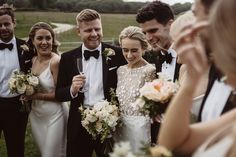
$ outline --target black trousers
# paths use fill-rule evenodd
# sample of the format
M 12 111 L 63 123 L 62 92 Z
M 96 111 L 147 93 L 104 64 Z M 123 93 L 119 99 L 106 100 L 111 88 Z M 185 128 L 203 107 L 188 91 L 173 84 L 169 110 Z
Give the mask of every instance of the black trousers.
M 105 157 L 103 154 L 103 144 L 100 143 L 99 139 L 95 140 L 92 139 L 92 137 L 81 124 L 81 115 L 78 110 L 71 109 L 69 113 L 69 117 L 67 127 L 67 152 L 66 156 L 69 157 L 92 157 L 93 152 L 94 150 L 97 156 L 98 157 Z
M 154 121 L 151 125 L 151 143 L 153 144 L 157 144 L 157 139 L 159 132 L 160 127 L 160 123 Z
M 20 112 L 21 103 L 19 100 L 19 95 L 18 97 L 10 98 L 1 98 L 0 96 L 0 133 L 3 133 L 5 138 L 7 150 L 8 157 L 24 157 L 24 145 L 25 135 L 28 117 L 27 113 Z

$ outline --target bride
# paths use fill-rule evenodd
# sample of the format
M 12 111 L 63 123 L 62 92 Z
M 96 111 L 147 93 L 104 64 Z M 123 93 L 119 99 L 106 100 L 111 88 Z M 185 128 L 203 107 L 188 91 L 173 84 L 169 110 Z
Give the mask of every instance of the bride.
M 147 82 L 152 81 L 155 77 L 155 67 L 145 61 L 142 57 L 144 53 L 148 46 L 145 36 L 142 32 L 140 28 L 134 26 L 130 26 L 123 29 L 119 37 L 119 41 L 125 58 L 128 64 L 120 67 L 117 72 L 118 77 L 118 81 L 116 93 L 119 101 L 122 118 L 122 127 L 117 129 L 118 130 L 115 136 L 115 142 L 126 141 L 130 142 L 132 149 L 133 153 L 138 153 L 140 148 L 145 144 L 149 144 L 149 146 L 151 142 L 150 123 L 150 117 L 144 116 L 139 112 L 138 108 L 132 105 L 140 95 L 139 89 Z

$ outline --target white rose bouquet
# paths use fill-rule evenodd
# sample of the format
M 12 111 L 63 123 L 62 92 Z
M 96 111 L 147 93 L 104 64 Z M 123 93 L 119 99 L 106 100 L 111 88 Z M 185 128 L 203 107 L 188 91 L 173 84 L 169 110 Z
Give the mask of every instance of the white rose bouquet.
M 11 78 L 10 78 L 8 83 L 9 85 L 10 91 L 13 93 L 21 94 L 29 96 L 34 94 L 39 85 L 39 81 L 38 77 L 33 74 L 30 72 L 26 74 L 18 70 L 14 70 L 16 71 L 13 71 Z M 28 110 L 26 106 L 25 106 L 23 110 Z M 25 102 L 23 105 L 27 105 Z
M 178 84 L 173 82 L 166 79 L 166 77 L 162 76 L 159 73 L 159 79 L 156 79 L 151 82 L 147 82 L 140 90 L 140 96 L 134 104 L 136 107 L 136 105 L 139 106 L 141 112 L 146 115 L 148 114 L 151 117 L 155 116 L 164 112 L 165 108 L 166 108 L 168 103 L 172 97 L 177 91 L 179 86 L 178 85 Z
M 13 93 L 24 94 L 28 96 L 33 95 L 39 84 L 39 80 L 37 76 L 34 75 L 30 72 L 26 74 L 17 70 L 14 70 L 11 77 L 9 80 L 9 87 L 11 92 Z
M 82 106 L 78 109 L 81 111 L 82 117 L 82 126 L 87 130 L 89 134 L 91 134 L 94 139 L 98 138 L 99 136 L 102 144 L 106 138 L 110 138 L 109 137 L 115 130 L 120 121 L 119 110 L 117 106 L 112 104 L 107 101 L 103 101 L 95 104 L 93 108 L 89 109 L 91 108 L 84 109 Z

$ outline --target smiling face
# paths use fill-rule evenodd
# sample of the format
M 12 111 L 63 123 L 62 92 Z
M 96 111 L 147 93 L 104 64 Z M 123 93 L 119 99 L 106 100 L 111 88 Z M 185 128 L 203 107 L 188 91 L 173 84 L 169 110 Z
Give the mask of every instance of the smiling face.
M 164 25 L 160 23 L 155 19 L 151 19 L 153 20 L 150 20 L 140 24 L 140 28 L 141 27 L 143 32 L 146 36 L 147 40 L 152 47 L 154 51 L 159 52 L 157 51 L 164 50 L 168 50 L 170 46 L 172 41 L 171 40 L 170 33 L 169 35 L 170 26 L 172 22 L 172 20 L 171 20 L 165 25 Z
M 121 46 L 124 57 L 128 63 L 128 66 L 132 68 L 137 67 L 142 60 L 143 60 L 142 56 L 144 52 L 143 48 L 142 50 L 141 42 L 138 40 L 136 40 L 128 38 L 125 38 L 121 40 Z
M 101 42 L 103 36 L 101 20 L 100 19 L 96 19 L 91 21 L 86 21 L 80 22 L 78 28 L 77 28 L 79 35 L 80 35 L 83 42 L 88 49 L 94 49 L 98 47 Z
M 1 16 L 0 17 L 0 39 L 5 42 L 9 42 L 13 37 L 14 35 L 15 21 L 12 20 L 11 16 L 10 16 L 6 14 Z
M 32 41 L 35 48 L 39 56 L 40 55 L 47 55 L 51 54 L 52 48 L 53 39 L 51 34 L 48 30 L 44 29 L 40 29 L 35 32 L 35 35 Z

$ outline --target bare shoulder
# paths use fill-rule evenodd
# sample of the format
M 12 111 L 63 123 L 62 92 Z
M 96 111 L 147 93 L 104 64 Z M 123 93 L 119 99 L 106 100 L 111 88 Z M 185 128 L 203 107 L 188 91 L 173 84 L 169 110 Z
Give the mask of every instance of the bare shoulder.
M 57 54 L 52 53 L 54 54 L 53 55 L 51 59 L 51 64 L 58 64 L 60 61 L 61 57 Z
M 53 53 L 53 57 L 52 55 L 50 66 L 51 64 L 51 68 L 57 67 L 59 65 L 60 59 L 61 57 L 57 54 Z

